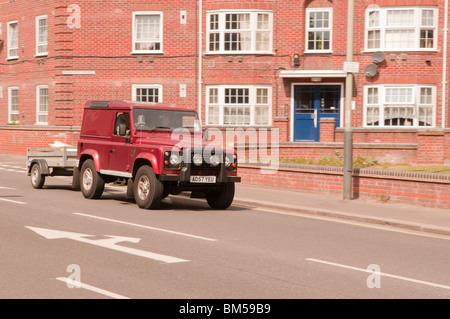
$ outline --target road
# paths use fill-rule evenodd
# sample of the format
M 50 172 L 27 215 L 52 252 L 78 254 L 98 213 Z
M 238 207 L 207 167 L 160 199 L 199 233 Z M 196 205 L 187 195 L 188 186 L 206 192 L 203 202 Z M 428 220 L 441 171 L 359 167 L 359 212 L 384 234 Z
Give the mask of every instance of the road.
M 450 298 L 449 237 L 420 235 L 412 232 L 401 232 L 368 225 L 341 222 L 331 219 L 315 218 L 258 207 L 234 205 L 227 210 L 212 211 L 203 199 L 191 199 L 183 195 L 167 197 L 158 210 L 142 210 L 131 200 L 125 198 L 125 188 L 108 185 L 102 198 L 98 200 L 87 200 L 78 192 L 70 189 L 71 179 L 66 177 L 48 178 L 42 190 L 33 189 L 25 172 L 23 161 L 3 156 L 0 160 L 0 299 L 104 299 L 117 298 L 144 299 L 246 299 L 401 298 Z

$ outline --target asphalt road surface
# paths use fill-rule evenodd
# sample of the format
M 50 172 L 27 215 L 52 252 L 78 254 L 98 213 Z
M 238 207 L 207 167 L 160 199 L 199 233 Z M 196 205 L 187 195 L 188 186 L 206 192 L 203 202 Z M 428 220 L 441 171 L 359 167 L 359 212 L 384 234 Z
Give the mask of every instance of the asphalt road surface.
M 125 198 L 125 188 L 108 184 L 101 199 L 89 200 L 70 188 L 71 179 L 66 177 L 48 177 L 42 190 L 33 189 L 26 174 L 23 162 L 4 157 L 0 162 L 0 299 L 103 299 L 119 298 L 142 299 L 244 299 L 411 298 L 450 298 L 450 237 L 432 236 L 322 218 L 316 218 L 259 207 L 232 205 L 228 210 L 211 210 L 204 200 L 190 198 L 183 195 L 166 197 L 158 210 L 142 210 L 131 200 Z

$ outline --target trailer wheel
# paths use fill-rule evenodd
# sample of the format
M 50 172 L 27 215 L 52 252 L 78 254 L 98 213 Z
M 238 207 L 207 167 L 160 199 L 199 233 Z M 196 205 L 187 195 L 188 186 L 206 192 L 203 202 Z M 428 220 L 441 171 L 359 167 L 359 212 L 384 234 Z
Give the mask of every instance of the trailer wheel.
M 80 174 L 80 188 L 82 193 L 85 198 L 92 199 L 96 199 L 100 198 L 102 194 L 104 189 L 105 183 L 103 179 L 96 170 L 93 160 L 89 159 L 83 163 L 82 168 Z
M 139 207 L 145 209 L 153 209 L 158 207 L 162 199 L 164 186 L 157 178 L 152 168 L 148 165 L 144 165 L 138 169 L 134 182 L 134 194 L 135 200 Z
M 223 183 L 220 189 L 221 190 L 206 192 L 205 195 L 207 202 L 211 208 L 218 209 L 225 209 L 229 207 L 233 201 L 235 192 L 235 185 L 234 182 Z
M 45 182 L 45 175 L 42 175 L 41 169 L 39 164 L 35 163 L 31 168 L 31 182 L 32 186 L 36 189 L 41 189 L 43 186 Z

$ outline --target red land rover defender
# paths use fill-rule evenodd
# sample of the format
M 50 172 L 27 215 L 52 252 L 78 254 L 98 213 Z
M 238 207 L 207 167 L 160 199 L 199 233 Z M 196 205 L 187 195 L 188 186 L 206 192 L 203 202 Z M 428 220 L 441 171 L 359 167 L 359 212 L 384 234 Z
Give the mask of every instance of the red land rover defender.
M 203 192 L 207 202 L 214 209 L 224 209 L 230 206 L 234 198 L 235 182 L 241 182 L 237 174 L 237 156 L 234 150 L 228 151 L 216 146 L 208 145 L 204 139 L 197 113 L 189 109 L 171 107 L 166 105 L 121 101 L 88 101 L 85 106 L 77 154 L 81 190 L 85 198 L 95 199 L 101 197 L 105 183 L 117 182 L 128 186 L 127 195 L 134 198 L 139 207 L 146 209 L 157 208 L 162 199 L 171 194 L 177 195 L 183 191 Z

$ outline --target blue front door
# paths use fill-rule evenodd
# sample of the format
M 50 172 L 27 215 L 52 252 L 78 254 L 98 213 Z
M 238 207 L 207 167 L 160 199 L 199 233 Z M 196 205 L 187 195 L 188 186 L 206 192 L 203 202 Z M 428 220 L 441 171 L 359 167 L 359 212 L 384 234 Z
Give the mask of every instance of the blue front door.
M 339 126 L 340 117 L 341 87 L 340 85 L 294 85 L 294 141 L 319 141 L 320 135 L 320 118 L 326 117 L 336 119 L 336 126 Z

